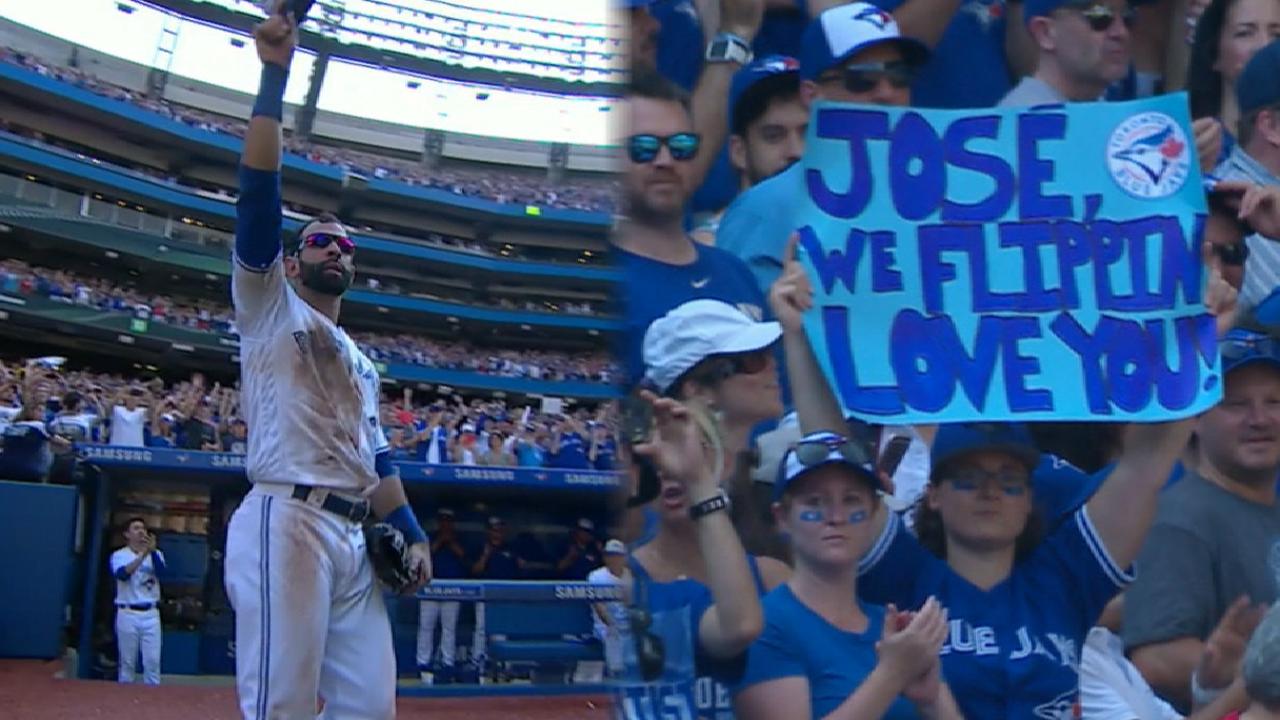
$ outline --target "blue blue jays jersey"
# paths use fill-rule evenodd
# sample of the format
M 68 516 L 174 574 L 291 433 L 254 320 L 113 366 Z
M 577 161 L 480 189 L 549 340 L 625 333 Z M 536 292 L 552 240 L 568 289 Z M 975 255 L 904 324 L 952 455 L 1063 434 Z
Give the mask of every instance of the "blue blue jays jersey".
M 731 697 L 727 684 L 739 680 L 746 656 L 730 661 L 718 661 L 705 654 L 699 643 L 697 630 L 703 614 L 714 604 L 710 589 L 696 580 L 686 579 L 669 582 L 654 582 L 642 565 L 632 560 L 630 565 L 635 582 L 634 598 L 649 611 L 652 621 L 648 631 L 661 640 L 665 655 L 662 675 L 654 681 L 644 682 L 641 676 L 634 641 L 624 645 L 624 676 L 615 687 L 615 716 L 624 720 L 734 720 Z M 764 587 L 754 556 L 748 559 L 759 594 L 764 595 Z M 632 627 L 631 632 L 645 632 Z
M 861 564 L 857 591 L 864 601 L 917 609 L 931 596 L 936 596 L 949 611 L 950 635 L 942 650 L 944 674 L 965 717 L 986 720 L 1071 720 L 1077 716 L 1080 653 L 1087 634 L 1108 601 L 1134 578 L 1111 559 L 1087 516 L 1083 507 L 1058 527 L 1028 557 L 1016 564 L 1009 578 L 989 590 L 981 590 L 951 570 L 945 562 L 923 548 L 895 514 Z
M 650 259 L 613 247 L 615 264 L 623 273 L 622 289 L 625 327 L 619 335 L 622 355 L 627 364 L 628 385 L 632 385 L 643 376 L 643 342 L 645 333 L 652 322 L 683 303 L 697 299 L 714 299 L 730 303 L 755 320 L 764 319 L 766 304 L 749 271 L 739 260 L 722 250 L 690 242 L 698 252 L 695 261 L 687 265 L 674 265 Z

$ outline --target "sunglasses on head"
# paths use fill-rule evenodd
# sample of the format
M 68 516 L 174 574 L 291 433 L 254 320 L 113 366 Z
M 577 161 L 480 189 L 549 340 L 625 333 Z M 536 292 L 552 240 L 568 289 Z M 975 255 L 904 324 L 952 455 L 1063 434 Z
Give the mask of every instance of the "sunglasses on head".
M 299 247 L 299 253 L 303 247 L 313 247 L 319 249 L 327 248 L 332 243 L 336 243 L 340 251 L 344 254 L 350 254 L 354 253 L 356 247 L 354 242 L 347 236 L 328 233 L 313 233 L 304 237 Z
M 687 161 L 692 159 L 697 155 L 700 145 L 700 135 L 686 132 L 665 136 L 661 136 L 650 134 L 640 134 L 629 136 L 627 144 L 629 157 L 633 163 L 644 164 L 652 162 L 656 159 L 664 145 L 669 149 L 672 159 L 678 161 Z
M 839 74 L 832 74 L 823 81 L 840 80 L 847 91 L 858 94 L 870 92 L 886 79 L 896 89 L 907 89 L 915 79 L 917 72 L 915 66 L 905 61 L 885 62 L 854 64 L 845 66 L 839 70 Z
M 1118 14 L 1111 8 L 1102 4 L 1095 3 L 1084 5 L 1078 5 L 1072 8 L 1081 14 L 1091 29 L 1096 32 L 1105 32 L 1111 28 L 1118 18 L 1123 23 L 1127 29 L 1133 29 L 1135 21 L 1135 15 L 1132 9 L 1128 8 L 1122 13 Z
M 811 467 L 825 462 L 833 451 L 838 452 L 843 460 L 849 463 L 857 465 L 865 465 L 871 463 L 871 457 L 866 445 L 858 440 L 839 436 L 834 436 L 827 439 L 819 439 L 803 440 L 796 443 L 794 447 L 795 455 L 800 464 L 806 467 Z
M 1228 337 L 1219 342 L 1220 353 L 1223 359 L 1232 360 L 1261 356 L 1280 359 L 1280 341 L 1269 336 L 1251 333 L 1245 336 Z

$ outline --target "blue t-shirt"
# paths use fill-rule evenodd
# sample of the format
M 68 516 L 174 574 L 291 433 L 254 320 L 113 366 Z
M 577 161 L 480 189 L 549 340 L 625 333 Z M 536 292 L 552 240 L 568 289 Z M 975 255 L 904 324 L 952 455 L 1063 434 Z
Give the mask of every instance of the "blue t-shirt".
M 603 565 L 602 549 L 597 542 L 593 540 L 584 548 L 579 548 L 579 553 L 576 559 L 556 579 L 585 580 L 589 573 Z M 571 542 L 563 546 L 557 559 L 565 557 L 575 543 Z
M 1007 5 L 1005 0 L 963 0 L 934 50 L 931 59 L 922 69 L 912 89 L 912 106 L 924 108 L 982 108 L 994 106 L 1012 87 L 1005 49 Z M 874 4 L 891 13 L 900 7 L 906 0 L 874 0 Z
M 766 308 L 765 300 L 746 266 L 724 250 L 687 241 L 697 250 L 697 259 L 688 265 L 674 265 L 650 259 L 614 247 L 615 263 L 625 277 L 622 284 L 625 325 L 618 340 L 622 343 L 621 353 L 627 364 L 626 371 L 631 386 L 643 376 L 643 343 L 645 333 L 652 322 L 683 303 L 697 299 L 715 299 L 734 305 L 755 320 L 764 319 Z
M 620 716 L 626 720 L 666 720 L 671 717 L 686 720 L 734 720 L 729 685 L 739 680 L 745 656 L 734 660 L 718 660 L 706 655 L 698 640 L 697 629 L 703 615 L 714 603 L 710 588 L 692 578 L 662 583 L 654 582 L 642 565 L 632 559 L 630 565 L 635 583 L 633 593 L 637 603 L 647 609 L 651 617 L 650 632 L 663 642 L 665 657 L 662 674 L 657 680 L 644 682 L 640 674 L 634 641 L 624 644 L 624 676 L 615 687 L 617 695 L 616 702 Z M 748 560 L 759 594 L 764 595 L 764 587 L 755 558 L 749 555 Z
M 565 469 L 590 469 L 591 465 L 587 457 L 587 449 L 584 439 L 580 434 L 573 432 L 566 432 L 561 434 L 559 451 L 553 454 L 550 459 L 549 467 Z
M 468 577 L 469 572 L 463 558 L 460 557 L 445 543 L 432 553 L 432 576 L 441 579 L 463 579 Z M 490 564 L 494 562 L 491 557 Z
M 763 632 L 750 648 L 743 677 L 734 689 L 735 694 L 752 685 L 788 677 L 805 677 L 809 685 L 811 717 L 820 719 L 832 712 L 853 694 L 877 664 L 876 644 L 881 637 L 885 611 L 883 607 L 860 602 L 868 621 L 867 630 L 861 633 L 848 632 L 835 627 L 796 598 L 790 587 L 784 583 L 762 598 L 765 624 Z M 886 720 L 913 720 L 919 717 L 913 705 L 900 696 L 882 717 Z
M 596 452 L 596 458 L 593 465 L 595 470 L 604 471 L 610 471 L 614 470 L 614 466 L 616 454 L 616 442 L 611 438 L 606 438 L 604 441 L 597 443 Z
M 480 579 L 497 580 L 511 580 L 520 578 L 520 571 L 516 554 L 509 543 L 505 542 L 492 551 L 483 571 L 479 575 Z M 473 555 L 477 562 L 482 555 L 484 549 L 483 544 Z
M 19 421 L 6 426 L 0 439 L 0 476 L 21 481 L 38 481 L 48 473 L 52 465 L 53 457 L 47 430 L 42 424 L 35 421 Z
M 943 671 L 964 716 L 986 720 L 1070 720 L 1078 697 L 1080 653 L 1087 634 L 1106 604 L 1134 578 L 1111 560 L 1084 508 L 1047 536 L 1037 549 L 1015 566 L 1009 578 L 985 592 L 952 571 L 946 563 L 922 547 L 895 513 L 859 568 L 858 592 L 863 601 L 916 609 L 933 595 L 949 610 L 950 636 L 942 648 Z
M 436 451 L 436 463 L 445 464 L 449 462 L 448 449 L 448 432 L 443 426 L 437 425 L 431 431 L 427 437 L 416 445 L 416 458 L 418 462 L 431 462 L 430 453 L 433 447 Z
M 758 291 L 764 296 L 782 271 L 782 255 L 791 233 L 804 223 L 798 216 L 800 208 L 804 207 L 807 196 L 804 180 L 804 168 L 797 163 L 782 172 L 758 184 L 739 195 L 726 211 L 720 222 L 716 237 L 716 247 L 724 250 L 746 264 Z
M 540 446 L 533 442 L 526 442 L 522 441 L 515 444 L 515 453 L 519 467 L 544 467 L 545 453 Z

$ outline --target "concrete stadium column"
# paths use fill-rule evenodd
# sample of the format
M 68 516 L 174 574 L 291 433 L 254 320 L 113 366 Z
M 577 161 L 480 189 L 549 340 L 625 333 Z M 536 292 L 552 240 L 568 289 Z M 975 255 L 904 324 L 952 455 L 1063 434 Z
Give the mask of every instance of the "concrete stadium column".
M 548 179 L 554 183 L 559 183 L 564 180 L 566 172 L 569 153 L 569 145 L 566 143 L 552 143 L 549 151 L 548 160 Z
M 424 132 L 424 139 L 423 152 L 421 158 L 421 162 L 424 167 L 429 170 L 436 168 L 439 164 L 443 153 L 443 149 L 445 141 L 445 134 L 442 130 L 428 128 Z
M 302 105 L 295 114 L 294 130 L 295 136 L 301 139 L 309 139 L 313 131 L 318 100 L 326 73 L 330 55 L 327 50 L 320 50 L 317 54 L 313 66 L 306 96 Z

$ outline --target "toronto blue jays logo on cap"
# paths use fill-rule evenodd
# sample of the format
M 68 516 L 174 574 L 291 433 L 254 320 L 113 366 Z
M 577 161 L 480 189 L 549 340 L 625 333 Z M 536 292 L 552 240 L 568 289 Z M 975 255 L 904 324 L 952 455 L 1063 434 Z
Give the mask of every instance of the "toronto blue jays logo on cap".
M 1177 192 L 1185 183 L 1190 171 L 1191 162 L 1189 144 L 1181 127 L 1170 116 L 1157 112 L 1146 112 L 1128 118 L 1112 132 L 1107 148 L 1107 161 L 1110 174 L 1119 186 L 1133 196 L 1145 199 L 1156 199 L 1170 196 Z
M 883 30 L 893 19 L 890 14 L 874 6 L 868 6 L 860 8 L 854 15 L 853 19 L 867 22 L 874 25 L 878 29 Z

